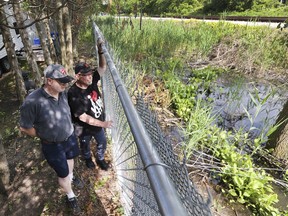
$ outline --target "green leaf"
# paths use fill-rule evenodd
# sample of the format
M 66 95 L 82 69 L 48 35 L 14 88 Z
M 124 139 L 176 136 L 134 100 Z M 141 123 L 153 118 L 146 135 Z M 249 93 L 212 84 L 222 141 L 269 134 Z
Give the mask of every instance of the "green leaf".
M 239 196 L 238 195 L 234 189 L 230 189 L 229 192 L 229 194 L 235 197 Z

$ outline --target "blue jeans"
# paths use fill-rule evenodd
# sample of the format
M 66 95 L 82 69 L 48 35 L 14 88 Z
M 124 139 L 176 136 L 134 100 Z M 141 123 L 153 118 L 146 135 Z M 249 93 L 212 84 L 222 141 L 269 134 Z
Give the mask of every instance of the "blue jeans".
M 103 127 L 100 131 L 96 131 L 87 133 L 84 131 L 79 137 L 80 143 L 80 147 L 82 155 L 84 159 L 87 159 L 91 157 L 90 146 L 90 142 L 92 138 L 93 137 L 94 137 L 97 143 L 97 151 L 96 158 L 99 160 L 103 160 L 107 145 L 106 137 L 104 131 Z

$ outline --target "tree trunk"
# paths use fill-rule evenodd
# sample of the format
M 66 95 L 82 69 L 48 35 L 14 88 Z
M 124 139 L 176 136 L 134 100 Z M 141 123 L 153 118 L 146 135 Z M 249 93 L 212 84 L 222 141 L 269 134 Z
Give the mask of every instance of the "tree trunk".
M 73 9 L 71 12 L 70 10 L 71 14 L 72 30 L 72 39 L 73 37 L 72 43 L 73 55 L 75 60 L 78 59 L 78 52 L 77 47 L 78 41 L 78 37 L 82 22 L 81 21 L 82 13 L 80 12 L 79 14 L 79 9 L 75 6 L 77 5 L 72 5 Z
M 72 35 L 73 40 L 72 43 L 72 47 L 74 59 L 78 59 L 78 52 L 77 48 L 78 40 L 79 31 L 77 29 L 77 33 L 75 30 Z
M 66 69 L 66 50 L 65 35 L 63 29 L 63 11 L 64 10 L 60 9 L 57 14 L 57 16 L 56 23 L 59 36 L 60 43 L 61 55 L 61 63 Z M 62 2 L 61 0 L 57 0 L 56 2 L 56 6 L 61 8 Z
M 48 34 L 46 33 L 46 29 L 43 21 L 39 21 L 41 22 L 36 22 L 35 25 L 40 39 L 41 47 L 43 52 L 44 58 L 46 65 L 49 65 L 53 63 L 50 53 L 49 49 L 49 43 L 47 43 L 46 38 L 46 34 L 47 34 L 47 38 L 50 37 L 50 32 L 49 30 Z M 31 9 L 30 17 L 31 16 L 35 21 L 36 17 L 42 16 L 40 17 L 43 18 L 44 16 L 43 11 L 38 9 L 38 7 L 35 7 Z
M 12 70 L 15 77 L 16 85 L 16 90 L 18 98 L 21 104 L 23 102 L 26 94 L 26 91 L 23 79 L 21 70 L 18 65 L 18 60 L 14 49 L 15 45 L 13 42 L 10 32 L 9 28 L 8 28 L 4 26 L 0 25 L 1 33 L 2 31 L 3 40 L 7 54 L 8 60 Z M 3 24 L 8 25 L 6 14 L 3 7 L 1 8 L 0 9 L 0 19 Z
M 0 135 L 0 193 L 1 193 L 7 196 L 8 195 L 8 191 L 10 179 L 10 172 L 7 159 L 6 157 L 6 153 L 3 145 L 2 138 Z
M 46 64 L 49 65 L 53 63 L 50 53 L 49 49 L 48 48 L 48 43 L 47 43 L 44 31 L 41 26 L 43 26 L 43 23 L 41 22 L 36 22 L 35 24 L 38 34 L 38 35 L 40 39 L 41 47 L 43 52 L 44 58 Z
M 35 80 L 35 82 L 38 87 L 42 84 L 41 75 L 36 61 L 33 52 L 31 43 L 30 43 L 28 35 L 25 29 L 20 29 L 20 33 L 22 41 L 24 45 L 27 58 L 28 65 L 30 70 L 31 70 Z M 13 8 L 15 16 L 17 23 L 18 26 L 24 26 L 24 20 L 21 13 L 21 10 L 19 2 L 17 1 L 18 2 L 13 4 Z
M 275 150 L 273 152 L 272 154 L 276 157 L 280 159 L 287 160 L 288 158 L 288 126 L 287 122 L 288 104 L 288 100 L 279 114 L 277 119 L 276 124 L 280 124 L 274 133 L 271 134 L 268 138 L 268 142 L 266 146 L 266 148 L 271 149 L 271 148 Z
M 55 47 L 53 40 L 50 34 L 51 30 L 50 31 L 49 21 L 50 20 L 47 19 L 43 20 L 43 22 L 45 27 L 45 31 L 47 35 L 49 46 L 51 56 L 52 60 L 54 63 L 58 63 L 58 60 Z M 56 37 L 55 41 L 57 39 Z
M 65 33 L 66 33 L 65 37 L 66 51 L 66 69 L 67 69 L 69 74 L 73 76 L 74 75 L 73 66 L 73 58 L 72 41 L 72 34 L 70 18 L 69 14 L 69 10 L 67 6 L 66 5 L 63 9 L 63 28 Z
M 281 159 L 287 160 L 288 158 L 288 124 L 285 124 L 284 130 L 282 132 L 279 136 L 276 146 L 274 150 L 273 155 L 278 158 Z

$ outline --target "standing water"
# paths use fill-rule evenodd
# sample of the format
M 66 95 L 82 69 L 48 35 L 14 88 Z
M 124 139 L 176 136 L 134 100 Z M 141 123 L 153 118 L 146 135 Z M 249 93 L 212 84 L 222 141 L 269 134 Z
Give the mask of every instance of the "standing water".
M 251 80 L 241 77 L 229 77 L 225 76 L 218 79 L 216 86 L 207 97 L 214 100 L 213 108 L 213 112 L 219 116 L 217 124 L 226 130 L 235 130 L 244 129 L 245 132 L 249 132 L 251 138 L 254 138 L 260 135 L 261 133 L 266 134 L 271 127 L 275 124 L 279 113 L 283 108 L 284 105 L 287 101 L 288 92 L 287 86 L 275 85 L 271 83 Z
M 259 80 L 253 80 L 241 77 L 220 77 L 217 81 L 210 94 L 206 94 L 205 99 L 212 99 L 213 103 L 213 113 L 219 116 L 217 122 L 216 122 L 218 126 L 226 130 L 244 130 L 244 132 L 249 132 L 250 138 L 253 139 L 262 134 L 266 139 L 268 130 L 275 124 L 281 111 L 288 110 L 288 88 L 284 85 L 277 85 Z M 287 199 L 285 190 L 280 185 L 273 184 L 274 191 L 278 196 L 279 202 L 275 205 L 280 209 L 287 210 Z

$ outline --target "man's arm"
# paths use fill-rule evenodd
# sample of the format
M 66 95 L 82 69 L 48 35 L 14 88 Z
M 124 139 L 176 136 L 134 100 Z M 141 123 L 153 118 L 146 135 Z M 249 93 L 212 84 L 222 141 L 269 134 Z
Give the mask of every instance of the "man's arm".
M 90 125 L 104 128 L 110 128 L 112 125 L 112 121 L 101 121 L 90 116 L 85 113 L 83 113 L 83 114 L 79 116 L 79 118 L 81 121 L 86 123 Z
M 100 76 L 103 76 L 104 72 L 105 73 L 107 66 L 107 64 L 103 49 L 102 48 L 102 44 L 104 44 L 104 41 L 100 39 L 97 44 L 98 50 L 99 61 L 99 65 L 98 69 L 97 69 Z
M 26 134 L 32 137 L 36 137 L 37 136 L 35 128 L 30 128 L 28 129 L 20 127 L 20 130 L 21 132 Z

